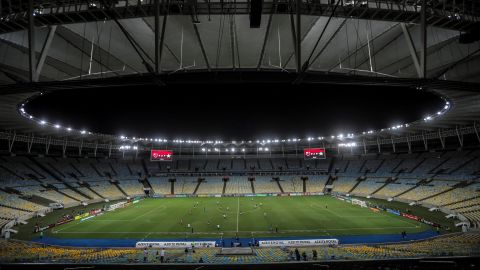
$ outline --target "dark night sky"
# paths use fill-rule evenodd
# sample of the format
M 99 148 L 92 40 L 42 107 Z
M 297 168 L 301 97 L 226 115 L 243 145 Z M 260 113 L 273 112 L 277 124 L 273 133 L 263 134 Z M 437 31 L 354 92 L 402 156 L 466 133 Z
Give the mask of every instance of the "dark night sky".
M 187 88 L 171 86 L 164 88 L 149 87 L 81 90 L 60 91 L 48 94 L 30 102 L 26 108 L 27 112 L 53 123 L 57 123 L 77 129 L 86 129 L 90 131 L 129 136 L 177 139 L 218 139 L 222 140 L 239 139 L 279 139 L 292 137 L 325 136 L 359 132 L 388 127 L 413 121 L 435 112 L 443 106 L 442 100 L 430 94 L 405 88 L 392 88 L 365 86 L 330 86 L 326 85 L 304 86 L 278 85 L 233 85 L 229 84 Z

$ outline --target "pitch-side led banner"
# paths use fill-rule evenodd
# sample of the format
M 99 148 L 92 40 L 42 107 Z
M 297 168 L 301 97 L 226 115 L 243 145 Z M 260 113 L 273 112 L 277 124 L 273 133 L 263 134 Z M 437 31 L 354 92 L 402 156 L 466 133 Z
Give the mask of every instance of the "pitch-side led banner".
M 173 153 L 173 151 L 171 150 L 151 150 L 151 161 L 172 161 Z
M 137 242 L 136 244 L 136 248 L 187 248 L 192 247 L 192 244 L 195 248 L 206 247 L 215 247 L 215 241 L 198 241 L 190 242 L 184 241 L 186 242 Z
M 304 239 L 302 240 L 277 240 L 259 241 L 259 246 L 262 247 L 272 247 L 293 246 L 323 246 L 338 245 L 340 240 L 336 239 Z
M 325 159 L 326 157 L 325 149 L 323 148 L 307 148 L 305 149 L 304 150 L 304 159 Z

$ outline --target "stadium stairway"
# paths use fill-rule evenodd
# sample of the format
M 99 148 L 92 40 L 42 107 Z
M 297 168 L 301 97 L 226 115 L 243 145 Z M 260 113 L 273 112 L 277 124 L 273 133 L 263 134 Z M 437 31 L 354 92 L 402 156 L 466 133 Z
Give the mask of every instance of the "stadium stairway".
M 358 173 L 359 173 L 363 172 L 366 164 L 368 160 L 366 158 L 364 161 L 363 159 L 362 165 L 361 165 L 359 170 Z M 365 172 L 368 172 L 368 169 L 366 169 L 367 171 Z
M 97 174 L 99 177 L 105 177 L 105 175 L 102 175 L 98 169 L 93 163 L 89 163 L 89 164 Z M 111 175 L 108 176 L 111 177 Z
M 468 160 L 458 166 L 449 172 L 449 174 L 452 174 L 464 167 L 478 158 L 479 157 L 474 156 L 472 157 Z
M 253 194 L 255 194 L 255 191 L 254 180 L 250 181 L 250 182 L 252 193 Z
M 32 196 L 21 196 L 20 198 L 24 200 L 29 201 L 33 203 L 45 206 L 49 206 L 51 203 L 55 203 L 55 202 L 46 198 L 35 195 L 30 195 Z
M 462 182 L 455 185 L 450 188 L 443 191 L 426 197 L 419 200 L 419 201 L 423 201 L 440 195 L 451 191 L 457 188 L 465 187 L 473 183 L 474 182 L 469 183 L 465 182 Z
M 329 163 L 328 168 L 328 173 L 332 172 L 332 170 L 334 167 L 334 163 L 336 159 L 335 155 L 334 157 L 332 157 Z M 317 166 L 317 161 L 319 160 L 315 160 L 315 166 Z
M 394 197 L 398 197 L 418 187 L 425 183 L 431 182 L 433 180 L 429 179 L 431 180 L 425 179 L 421 179 L 420 181 L 416 183 L 417 184 L 413 186 L 413 187 L 406 190 L 394 196 Z
M 148 166 L 146 164 L 144 159 L 141 159 L 141 163 L 142 167 L 146 174 L 146 175 L 150 175 L 150 173 L 148 169 Z
M 34 158 L 33 157 L 29 157 L 30 162 L 31 161 L 41 169 L 58 181 L 65 185 L 66 187 L 78 194 L 88 199 L 94 199 L 89 196 L 78 190 L 67 182 L 65 182 L 63 178 L 59 177 L 58 175 Z M 76 199 L 68 195 L 65 196 L 70 197 L 75 200 L 78 201 L 78 199 Z M 55 188 L 56 191 L 62 194 L 64 194 L 63 192 L 59 192 L 58 189 Z M 50 165 L 54 168 L 51 164 Z
M 376 167 L 375 171 L 369 171 L 369 173 L 376 174 L 383 165 L 385 163 L 386 159 L 381 159 L 380 164 Z
M 381 186 L 373 192 L 372 191 L 372 195 L 375 194 L 381 190 L 389 184 L 392 183 L 393 183 L 398 179 L 395 177 L 389 177 L 382 186 Z
M 46 177 L 40 172 L 36 169 L 34 168 L 29 164 L 25 162 L 22 162 L 22 164 L 30 170 L 34 172 L 36 175 L 33 175 L 33 176 L 37 177 L 37 174 L 39 176 L 43 179 L 46 179 Z M 29 175 L 28 175 L 29 177 L 31 176 Z
M 1 169 L 8 172 L 10 174 L 20 179 L 25 180 L 25 178 L 19 175 L 13 171 L 6 167 L 1 164 L 0 165 L 0 169 Z
M 284 191 L 280 183 L 280 180 L 279 179 L 275 179 L 276 182 L 282 194 L 283 192 L 284 194 Z
M 428 159 L 426 158 L 424 158 L 414 166 L 409 172 L 410 173 L 412 173 L 421 165 Z
M 147 176 L 143 176 L 145 177 L 141 177 L 137 180 L 143 185 L 144 188 L 149 188 L 152 192 L 153 190 L 153 188 L 150 183 Z
M 358 177 L 356 180 L 356 181 L 355 185 L 348 191 L 349 194 L 353 192 L 355 189 L 361 182 L 366 180 L 367 178 L 364 176 L 360 176 L 362 177 Z
M 464 199 L 459 201 L 452 202 L 447 204 L 441 205 L 442 207 L 446 207 L 454 204 L 466 202 L 471 201 L 473 202 L 480 198 L 480 196 L 476 196 L 476 197 Z M 458 208 L 452 208 L 454 210 Z
M 89 191 L 95 194 L 100 198 L 104 199 L 106 198 L 99 193 L 93 189 L 92 189 L 90 185 L 86 182 L 81 181 L 77 178 L 76 179 L 80 181 L 78 183 L 79 185 L 79 186 L 87 188 Z
M 56 187 L 50 184 L 44 185 L 46 184 L 42 185 L 46 188 L 53 190 L 61 195 L 69 198 L 75 201 L 80 202 L 81 202 L 80 200 L 72 196 L 61 191 Z
M 34 211 L 29 210 L 16 207 L 8 205 L 6 205 L 0 202 L 0 206 L 7 208 L 18 210 L 26 212 L 32 212 Z
M 202 182 L 199 178 L 197 181 L 197 184 L 194 190 L 193 194 L 197 194 L 196 193 L 198 190 Z
M 110 179 L 110 183 L 118 188 L 119 191 L 126 197 L 128 197 L 128 195 L 121 187 L 118 182 L 118 181 Z
M 228 180 L 227 179 L 223 179 L 223 183 L 222 194 L 225 194 L 225 192 Z

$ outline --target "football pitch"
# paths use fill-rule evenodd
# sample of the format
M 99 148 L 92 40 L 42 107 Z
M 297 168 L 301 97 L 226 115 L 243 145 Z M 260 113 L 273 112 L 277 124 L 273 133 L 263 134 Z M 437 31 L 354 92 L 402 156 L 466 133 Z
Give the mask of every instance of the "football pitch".
M 233 197 L 211 198 L 178 198 L 146 199 L 130 206 L 100 215 L 84 221 L 77 220 L 64 225 L 52 228 L 47 234 L 53 237 L 62 238 L 102 238 L 135 239 L 141 240 L 167 238 L 199 238 L 242 237 L 275 237 L 298 236 L 331 236 L 350 235 L 399 234 L 403 231 L 410 233 L 421 232 L 429 229 L 428 225 L 384 212 L 374 212 L 369 209 L 348 203 L 329 196 L 294 196 L 292 197 Z

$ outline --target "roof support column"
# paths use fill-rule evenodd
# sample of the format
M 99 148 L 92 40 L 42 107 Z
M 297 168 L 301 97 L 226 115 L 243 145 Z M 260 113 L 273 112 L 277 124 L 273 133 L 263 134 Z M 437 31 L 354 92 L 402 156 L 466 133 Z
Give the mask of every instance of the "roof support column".
M 83 142 L 83 138 L 80 143 L 79 147 L 78 151 L 79 149 L 79 156 L 83 155 L 82 154 Z
M 110 141 L 108 154 L 109 158 L 111 157 L 112 148 L 112 144 Z
M 439 128 L 438 133 L 439 139 L 441 143 L 442 147 L 442 149 L 445 149 L 445 140 L 442 136 L 442 134 Z
M 367 154 L 367 150 L 366 146 L 365 139 L 363 139 L 363 144 L 364 154 L 366 155 Z
M 474 130 L 476 135 L 479 142 L 480 144 L 480 137 L 476 124 L 476 122 L 474 122 Z
M 30 155 L 31 151 L 33 144 L 34 138 L 34 134 L 32 133 L 30 137 L 30 139 L 27 143 L 27 150 Z
M 422 0 L 421 15 L 421 39 L 422 43 L 421 58 L 421 68 L 422 78 L 426 79 L 427 75 L 427 27 L 426 8 L 426 4 L 427 0 Z
M 459 141 L 460 147 L 464 148 L 463 147 L 463 133 L 460 133 L 459 128 L 458 130 L 458 125 L 456 128 L 456 133 Z
M 409 136 L 406 137 L 408 148 L 408 153 L 412 153 L 411 145 L 410 138 Z
M 379 137 L 377 137 L 377 143 L 378 153 L 381 153 L 381 149 Z
M 154 3 L 154 13 L 155 25 L 154 29 L 155 47 L 155 73 L 158 74 L 159 74 L 159 27 L 159 11 L 160 7 L 159 2 L 161 0 L 155 0 Z
M 98 143 L 98 141 L 95 142 L 94 153 L 94 157 L 98 156 L 97 155 Z
M 425 134 L 426 133 L 422 132 L 422 138 L 424 143 L 424 147 L 427 152 L 428 149 L 428 141 L 426 137 L 425 138 Z
M 8 140 L 9 153 L 12 153 L 13 146 L 16 139 L 16 132 L 14 129 L 13 134 L 11 137 L 12 138 Z
M 45 154 L 48 155 L 50 146 L 51 144 L 51 137 L 47 137 L 45 141 Z
M 404 23 L 401 23 L 402 30 L 404 34 L 407 45 L 410 52 L 415 69 L 419 78 L 422 78 L 423 76 L 422 71 L 416 52 L 412 38 L 408 29 Z
M 65 138 L 64 143 L 62 148 L 63 156 L 64 157 L 66 157 L 66 151 L 68 140 L 69 139 Z
M 391 141 L 393 149 L 394 154 L 396 151 L 396 146 L 394 142 L 393 136 L 391 136 Z
M 295 35 L 296 40 L 295 45 L 296 43 L 296 64 L 297 72 L 300 72 L 302 67 L 300 66 L 302 65 L 301 60 L 301 17 L 300 10 L 301 8 L 302 0 L 296 0 L 296 37 Z
M 35 64 L 36 63 L 35 58 L 36 58 L 35 51 L 34 19 L 34 15 L 33 0 L 28 0 L 28 32 L 29 54 L 29 76 L 30 82 L 34 82 L 35 80 L 36 69 Z
M 53 25 L 49 27 L 49 31 L 45 41 L 42 47 L 41 54 L 40 52 L 40 57 L 38 60 L 35 72 L 34 81 L 38 81 L 46 59 L 52 41 L 57 27 L 56 25 Z

